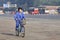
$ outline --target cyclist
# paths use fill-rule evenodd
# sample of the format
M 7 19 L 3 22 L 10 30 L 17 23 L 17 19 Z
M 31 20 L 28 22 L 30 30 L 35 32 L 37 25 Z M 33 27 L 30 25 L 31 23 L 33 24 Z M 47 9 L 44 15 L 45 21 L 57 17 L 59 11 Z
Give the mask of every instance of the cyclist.
M 16 32 L 18 29 L 20 24 L 20 30 L 21 28 L 20 32 L 23 34 L 24 34 L 25 29 L 24 31 L 24 25 L 22 23 L 23 21 L 21 20 L 25 19 L 24 13 L 22 8 L 20 7 L 19 7 L 17 12 L 15 13 L 14 17 L 16 24 Z M 17 36 L 19 36 L 18 34 Z M 25 35 L 23 35 L 23 36 L 24 36 Z

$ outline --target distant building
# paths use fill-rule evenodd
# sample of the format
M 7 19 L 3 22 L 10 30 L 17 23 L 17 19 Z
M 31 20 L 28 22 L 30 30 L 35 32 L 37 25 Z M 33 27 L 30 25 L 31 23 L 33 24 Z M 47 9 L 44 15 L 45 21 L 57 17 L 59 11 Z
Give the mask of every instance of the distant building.
M 60 6 L 45 6 L 45 13 L 52 14 L 58 14 L 58 11 L 57 10 Z
M 4 9 L 5 8 L 16 7 L 17 7 L 17 4 L 16 4 L 6 3 L 8 4 L 3 4 Z

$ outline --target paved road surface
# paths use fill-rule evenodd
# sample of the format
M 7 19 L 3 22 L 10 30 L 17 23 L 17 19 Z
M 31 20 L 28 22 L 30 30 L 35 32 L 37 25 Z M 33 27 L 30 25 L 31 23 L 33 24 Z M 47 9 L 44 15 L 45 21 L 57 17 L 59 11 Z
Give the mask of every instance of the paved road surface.
M 25 16 L 27 17 L 27 24 L 25 26 L 26 34 L 25 38 L 15 36 L 15 28 L 14 30 L 15 26 L 15 22 L 13 18 L 14 17 L 8 16 L 0 16 L 0 40 L 60 40 L 60 16 L 58 15 L 59 16 L 55 15 L 56 16 L 52 15 L 47 16 L 49 15 L 34 15 L 36 16 L 30 15 Z M 52 16 L 53 16 L 53 17 L 52 18 Z

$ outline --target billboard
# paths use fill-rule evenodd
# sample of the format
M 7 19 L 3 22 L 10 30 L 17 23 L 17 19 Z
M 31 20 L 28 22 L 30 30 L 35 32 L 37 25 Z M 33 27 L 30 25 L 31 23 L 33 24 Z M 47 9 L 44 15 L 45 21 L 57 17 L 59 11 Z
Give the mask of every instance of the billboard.
M 13 7 L 17 7 L 17 4 L 3 4 L 3 7 L 6 8 Z

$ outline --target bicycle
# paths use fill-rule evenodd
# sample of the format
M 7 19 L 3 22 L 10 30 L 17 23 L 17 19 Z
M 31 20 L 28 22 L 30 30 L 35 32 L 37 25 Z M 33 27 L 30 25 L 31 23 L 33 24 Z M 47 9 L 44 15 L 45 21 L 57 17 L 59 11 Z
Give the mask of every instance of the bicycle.
M 21 31 L 20 24 L 18 28 L 16 31 L 16 36 L 20 36 Z M 24 37 L 25 37 L 25 26 L 24 29 L 24 34 L 23 32 L 21 36 Z

